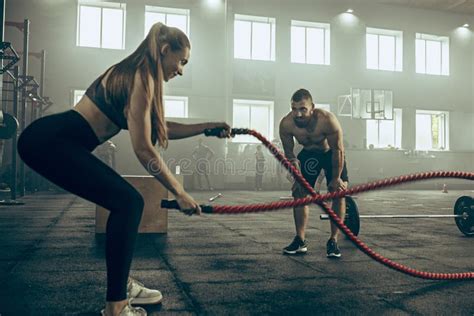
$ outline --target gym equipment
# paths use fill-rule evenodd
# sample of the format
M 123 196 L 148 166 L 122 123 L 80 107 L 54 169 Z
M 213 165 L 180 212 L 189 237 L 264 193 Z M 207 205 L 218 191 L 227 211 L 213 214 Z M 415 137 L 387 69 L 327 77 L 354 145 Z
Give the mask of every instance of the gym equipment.
M 355 201 L 351 199 L 350 203 L 354 203 L 354 205 L 349 207 L 349 202 L 347 202 L 345 224 L 357 235 L 354 230 L 359 227 L 361 218 L 438 218 L 454 218 L 457 226 L 462 233 L 467 236 L 470 237 L 474 236 L 474 198 L 467 196 L 463 196 L 458 198 L 454 206 L 454 214 L 438 214 L 434 215 L 428 214 L 409 215 L 403 214 L 371 215 L 359 215 L 358 212 L 352 211 L 352 209 L 357 209 L 357 205 L 355 205 Z M 321 220 L 329 220 L 329 216 L 324 214 L 319 216 Z M 348 201 L 347 196 L 346 197 L 346 201 Z
M 19 123 L 17 119 L 12 115 L 4 112 L 0 110 L 0 139 L 9 139 L 13 137 L 13 136 L 16 132 L 19 126 Z

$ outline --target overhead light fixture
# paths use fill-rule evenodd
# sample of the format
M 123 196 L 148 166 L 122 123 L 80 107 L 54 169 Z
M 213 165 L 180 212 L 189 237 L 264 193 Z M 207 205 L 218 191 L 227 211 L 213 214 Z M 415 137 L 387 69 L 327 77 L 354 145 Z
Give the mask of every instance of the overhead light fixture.
M 465 28 L 469 28 L 469 23 L 468 25 L 467 23 L 462 26 Z
M 352 13 L 355 11 L 353 9 L 349 8 L 349 10 L 348 8 L 346 12 L 348 13 Z
M 209 7 L 213 8 L 217 8 L 221 5 L 222 1 L 220 0 L 207 0 L 206 2 Z

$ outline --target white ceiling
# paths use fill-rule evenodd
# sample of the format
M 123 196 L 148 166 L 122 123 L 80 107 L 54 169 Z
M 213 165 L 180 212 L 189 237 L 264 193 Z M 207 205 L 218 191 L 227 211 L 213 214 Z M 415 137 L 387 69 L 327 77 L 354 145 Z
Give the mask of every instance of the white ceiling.
M 397 5 L 427 9 L 443 11 L 455 13 L 459 13 L 463 14 L 474 15 L 474 0 L 371 0 L 367 2 L 393 5 Z

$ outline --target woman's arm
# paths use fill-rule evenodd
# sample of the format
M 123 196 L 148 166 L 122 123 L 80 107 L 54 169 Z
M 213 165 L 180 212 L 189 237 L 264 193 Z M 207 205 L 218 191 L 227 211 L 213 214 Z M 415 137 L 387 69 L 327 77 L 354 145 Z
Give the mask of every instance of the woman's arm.
M 175 122 L 167 121 L 168 135 L 169 139 L 180 139 L 195 136 L 204 133 L 204 129 L 223 128 L 224 132 L 220 136 L 221 138 L 226 137 L 230 137 L 230 126 L 224 122 L 220 122 L 212 123 L 211 122 L 195 124 L 183 124 Z
M 134 87 L 130 97 L 130 103 L 127 109 L 126 116 L 132 144 L 135 153 L 140 162 L 150 174 L 154 176 L 159 181 L 171 192 L 175 195 L 180 208 L 188 215 L 192 215 L 193 213 L 200 214 L 201 210 L 199 205 L 190 195 L 185 192 L 183 187 L 172 174 L 159 154 L 153 145 L 151 139 L 151 133 L 152 129 L 151 122 L 151 109 L 152 105 L 151 98 L 147 98 L 144 84 L 147 84 L 149 91 L 153 91 L 153 81 L 151 78 L 145 83 L 143 83 L 138 72 L 137 72 L 134 79 Z
M 130 102 L 127 113 L 127 121 L 133 149 L 138 159 L 145 169 L 159 181 L 170 191 L 176 196 L 184 192 L 182 185 L 176 180 L 151 142 L 151 110 L 152 104 L 151 99 L 147 99 L 145 89 L 139 74 L 136 73 L 134 87 L 130 97 Z M 149 91 L 153 91 L 153 80 L 149 79 L 147 84 Z
M 209 123 L 189 124 L 183 124 L 175 122 L 167 121 L 168 135 L 169 139 L 180 139 L 195 136 L 204 133 L 205 129 L 209 128 Z

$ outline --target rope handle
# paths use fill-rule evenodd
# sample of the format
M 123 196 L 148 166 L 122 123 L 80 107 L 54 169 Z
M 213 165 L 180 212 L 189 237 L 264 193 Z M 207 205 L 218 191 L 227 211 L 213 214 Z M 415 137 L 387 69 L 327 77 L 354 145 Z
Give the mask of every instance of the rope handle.
M 161 203 L 161 208 L 170 209 L 174 209 L 179 210 L 181 209 L 177 201 L 175 200 L 162 200 Z M 200 205 L 200 206 L 202 213 L 212 214 L 213 212 L 213 207 L 210 205 Z
M 218 137 L 221 133 L 221 132 L 225 131 L 225 128 L 221 127 L 218 127 L 214 128 L 209 128 L 204 130 L 204 135 L 208 137 L 213 136 Z M 249 133 L 249 129 L 243 128 L 232 128 L 231 131 L 231 135 L 242 135 L 247 134 Z

